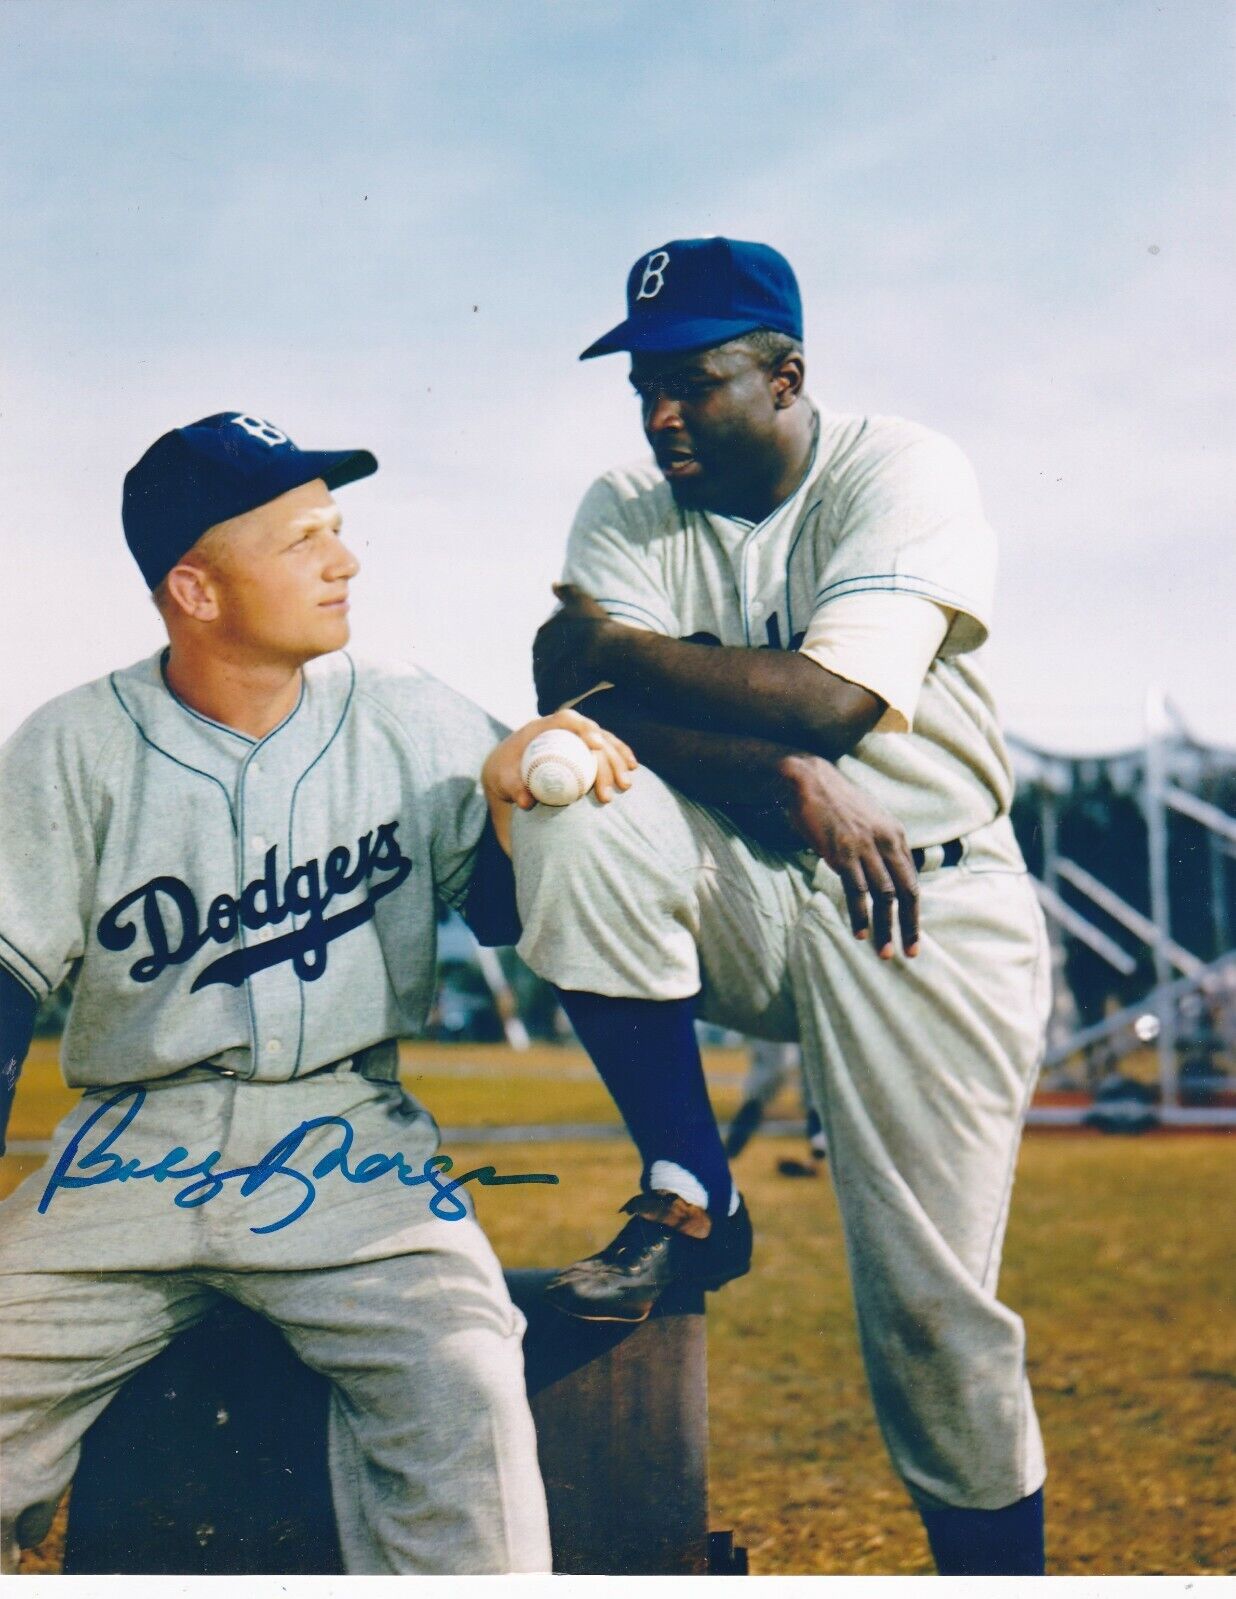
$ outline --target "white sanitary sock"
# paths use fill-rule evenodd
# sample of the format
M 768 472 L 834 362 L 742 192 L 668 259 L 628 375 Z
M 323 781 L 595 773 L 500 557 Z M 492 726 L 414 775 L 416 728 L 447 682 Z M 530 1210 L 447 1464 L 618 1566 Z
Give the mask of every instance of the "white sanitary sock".
M 655 1159 L 650 1168 L 648 1185 L 650 1189 L 675 1193 L 688 1202 L 706 1209 L 708 1205 L 708 1195 L 704 1187 L 694 1175 L 674 1162 Z M 731 1182 L 731 1191 L 727 1214 L 732 1216 L 739 1207 L 739 1193 Z

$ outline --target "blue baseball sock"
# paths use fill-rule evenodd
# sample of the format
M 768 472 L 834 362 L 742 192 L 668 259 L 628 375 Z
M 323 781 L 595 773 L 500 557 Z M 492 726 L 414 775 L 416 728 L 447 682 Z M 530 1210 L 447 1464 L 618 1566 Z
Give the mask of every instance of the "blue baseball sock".
M 1043 1493 L 1041 1489 L 1015 1503 L 997 1510 L 958 1509 L 920 1510 L 937 1570 L 942 1575 L 975 1576 L 986 1575 L 1033 1576 L 1045 1573 Z
M 695 999 L 660 1001 L 616 997 L 558 989 L 558 997 L 619 1110 L 643 1160 L 645 1183 L 653 1162 L 672 1162 L 697 1179 L 708 1196 L 708 1210 L 715 1219 L 725 1218 L 730 1208 L 732 1179 L 708 1096 L 694 1026 Z

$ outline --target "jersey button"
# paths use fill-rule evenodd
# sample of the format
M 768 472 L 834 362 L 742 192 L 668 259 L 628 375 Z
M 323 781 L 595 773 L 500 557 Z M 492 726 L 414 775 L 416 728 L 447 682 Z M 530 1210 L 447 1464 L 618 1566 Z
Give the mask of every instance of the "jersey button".
M 749 608 L 750 612 L 753 617 L 758 617 L 763 615 L 765 608 L 764 604 L 757 600 L 752 602 Z
M 265 1053 L 270 1056 L 276 1056 L 280 1054 L 283 1046 L 281 1040 L 273 1038 L 266 1042 L 265 1047 Z
M 251 847 L 254 852 L 264 854 L 267 847 L 267 843 L 264 837 L 260 835 L 255 835 L 250 839 Z

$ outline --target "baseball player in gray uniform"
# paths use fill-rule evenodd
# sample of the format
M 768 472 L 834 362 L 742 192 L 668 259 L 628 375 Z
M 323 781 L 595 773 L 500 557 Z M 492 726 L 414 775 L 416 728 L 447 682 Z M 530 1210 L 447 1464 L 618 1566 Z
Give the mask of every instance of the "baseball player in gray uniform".
M 1020 1132 L 1040 1059 L 1049 985 L 1044 928 L 1008 818 L 1013 782 L 991 699 L 973 653 L 988 635 L 996 546 L 967 460 L 946 437 L 898 418 L 835 414 L 805 393 L 800 297 L 789 262 L 765 245 L 715 238 L 674 241 L 640 258 L 628 277 L 628 317 L 583 355 L 625 351 L 654 459 L 606 473 L 585 495 L 570 536 L 559 610 L 538 633 L 533 657 L 542 707 L 578 702 L 631 743 L 643 764 L 619 803 L 517 815 L 514 830 L 523 958 L 554 985 L 626 1119 L 645 1165 L 629 1221 L 609 1247 L 563 1272 L 552 1290 L 560 1309 L 585 1317 L 638 1317 L 675 1278 L 715 1286 L 747 1269 L 750 1231 L 709 1110 L 690 1025 L 693 1014 L 767 1039 L 798 1039 L 824 1131 L 847 1244 L 863 1354 L 880 1425 L 894 1464 L 920 1509 L 942 1573 L 1041 1571 L 1043 1451 L 1025 1371 L 1024 1325 L 997 1297 L 997 1278 Z
M 66 1081 L 84 1096 L 54 1134 L 48 1162 L 0 1206 L 0 1451 L 3 1569 L 16 1570 L 19 1546 L 40 1540 L 75 1467 L 80 1436 L 128 1375 L 225 1294 L 276 1322 L 303 1361 L 330 1377 L 329 1463 L 346 1570 L 355 1573 L 475 1573 L 549 1570 L 547 1518 L 521 1364 L 523 1323 L 466 1196 L 445 1178 L 432 1116 L 399 1087 L 396 1037 L 421 1024 L 434 989 L 436 903 L 465 905 L 478 853 L 496 849 L 479 775 L 497 802 L 532 803 L 518 776 L 519 753 L 542 722 L 513 735 L 429 674 L 359 665 L 346 654 L 348 583 L 357 572 L 330 489 L 376 470 L 369 452 L 304 452 L 267 420 L 227 411 L 163 435 L 125 479 L 126 537 L 168 628 L 168 649 L 43 706 L 0 751 L 0 1052 L 11 1093 L 37 1003 L 71 975 L 74 993 L 61 1055 Z M 565 722 L 597 747 L 605 787 L 614 743 L 585 717 Z

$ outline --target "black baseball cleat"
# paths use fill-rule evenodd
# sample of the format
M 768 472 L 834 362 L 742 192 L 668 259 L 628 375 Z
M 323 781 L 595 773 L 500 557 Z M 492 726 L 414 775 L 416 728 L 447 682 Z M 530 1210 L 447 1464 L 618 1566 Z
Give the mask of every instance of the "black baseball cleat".
M 749 1271 L 753 1243 L 750 1217 L 742 1198 L 734 1215 L 711 1223 L 705 1211 L 671 1194 L 656 1192 L 637 1195 L 621 1208 L 633 1217 L 606 1248 L 561 1270 L 544 1291 L 544 1298 L 555 1308 L 578 1319 L 638 1323 L 647 1318 L 660 1294 L 673 1283 L 713 1290 Z

